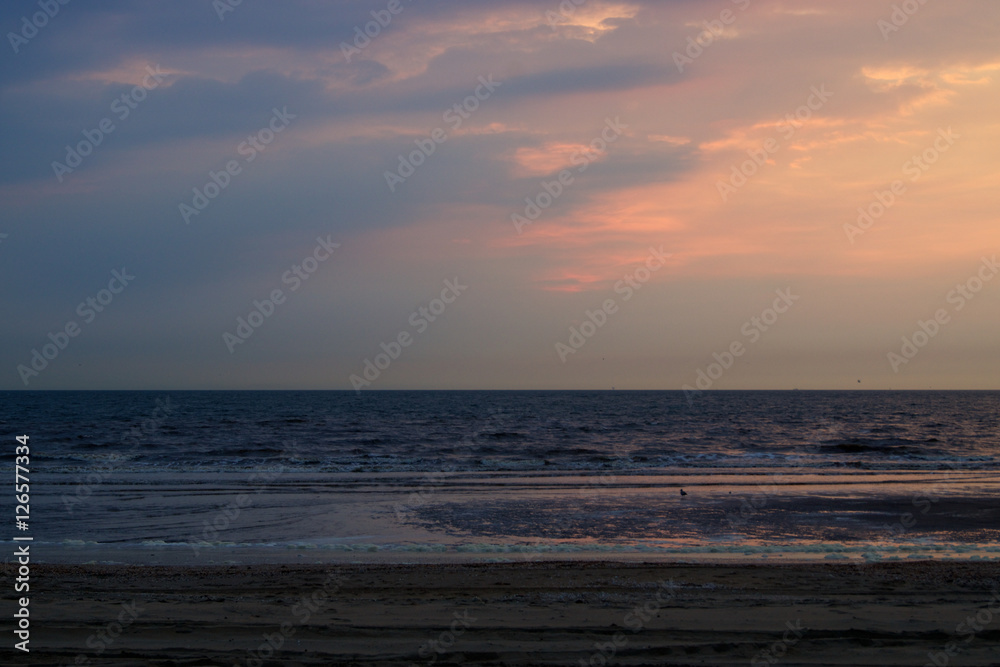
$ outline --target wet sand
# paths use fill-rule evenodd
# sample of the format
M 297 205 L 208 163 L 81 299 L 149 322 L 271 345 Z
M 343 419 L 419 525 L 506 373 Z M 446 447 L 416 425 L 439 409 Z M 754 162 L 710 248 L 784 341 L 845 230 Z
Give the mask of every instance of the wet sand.
M 769 665 L 931 665 L 930 653 L 952 665 L 1000 665 L 1000 565 L 987 563 L 936 563 L 724 565 L 522 562 L 497 564 L 178 567 L 33 565 L 31 575 L 31 654 L 15 653 L 9 664 L 54 665 L 393 665 L 470 664 L 495 665 Z M 10 592 L 14 570 L 8 563 L 2 567 Z

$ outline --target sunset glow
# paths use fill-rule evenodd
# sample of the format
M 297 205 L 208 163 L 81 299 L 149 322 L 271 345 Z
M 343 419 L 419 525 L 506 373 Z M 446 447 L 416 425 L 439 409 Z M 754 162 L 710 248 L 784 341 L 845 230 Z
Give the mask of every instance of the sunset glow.
M 1000 5 L 976 0 L 923 3 L 913 14 L 895 14 L 892 2 L 781 0 L 409 3 L 384 3 L 243 3 L 221 13 L 210 3 L 161 3 L 143 10 L 73 3 L 29 40 L 13 40 L 2 65 L 4 159 L 0 256 L 9 314 L 0 325 L 7 388 L 123 387 L 352 388 L 349 378 L 407 325 L 407 316 L 456 276 L 470 287 L 372 388 L 682 388 L 770 302 L 776 289 L 790 288 L 802 298 L 712 388 L 997 388 L 1000 283 L 986 278 L 960 309 L 946 299 L 999 251 L 1000 54 L 996 39 Z M 671 256 L 573 357 L 562 361 L 554 347 L 644 261 L 652 246 Z M 137 280 L 91 323 L 81 322 L 76 305 L 102 288 L 110 271 L 125 266 Z M 223 339 L 274 289 L 284 289 L 288 302 L 231 352 Z M 70 320 L 80 321 L 82 334 L 35 376 L 19 370 Z M 893 367 L 890 356 L 941 307 L 950 320 L 904 367 Z M 281 276 L 328 236 L 341 247 L 293 292 Z M 21 14 L 7 13 L 4 30 L 17 34 Z M 275 113 L 287 114 L 281 130 L 267 129 Z M 241 168 L 213 186 L 231 161 Z M 154 87 L 148 68 L 164 73 Z

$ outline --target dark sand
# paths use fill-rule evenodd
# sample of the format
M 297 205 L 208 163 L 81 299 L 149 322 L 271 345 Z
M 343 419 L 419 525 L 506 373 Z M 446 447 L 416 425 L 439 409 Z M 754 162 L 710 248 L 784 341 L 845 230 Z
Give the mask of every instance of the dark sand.
M 926 665 L 952 641 L 962 648 L 947 665 L 1000 665 L 1000 601 L 992 597 L 1000 581 L 1000 565 L 987 563 L 959 563 L 720 565 L 525 562 L 505 564 L 432 565 L 268 566 L 197 568 L 32 565 L 31 655 L 5 649 L 5 664 L 172 665 L 386 665 L 473 664 L 496 665 L 766 665 L 770 655 L 779 665 Z M 960 624 L 978 612 L 983 623 L 976 632 Z M 4 565 L 5 585 L 13 591 L 12 566 Z M 311 609 L 302 603 L 303 596 L 314 596 Z M 281 647 L 272 652 L 263 636 Z M 262 645 L 265 660 L 256 659 Z

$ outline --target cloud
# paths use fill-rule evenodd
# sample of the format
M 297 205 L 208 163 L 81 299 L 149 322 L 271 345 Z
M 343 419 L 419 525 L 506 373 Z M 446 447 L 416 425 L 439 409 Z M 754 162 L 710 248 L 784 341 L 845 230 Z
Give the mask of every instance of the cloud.
M 393 329 L 440 280 L 460 270 L 491 296 L 462 306 L 505 334 L 456 329 L 440 336 L 472 355 L 482 374 L 515 385 L 514 367 L 534 387 L 538 337 L 565 330 L 564 322 L 656 245 L 675 255 L 649 286 L 691 330 L 671 358 L 704 357 L 698 343 L 715 334 L 704 299 L 736 304 L 773 280 L 832 281 L 843 291 L 829 306 L 842 317 L 871 317 L 890 329 L 893 322 L 872 296 L 843 299 L 848 279 L 891 282 L 919 306 L 921 296 L 905 287 L 913 272 L 946 287 L 965 259 L 996 245 L 996 156 L 999 63 L 994 32 L 1000 6 L 971 2 L 929 3 L 886 41 L 875 23 L 891 10 L 868 2 L 755 0 L 746 8 L 688 0 L 591 1 L 548 22 L 560 2 L 404 0 L 404 9 L 349 61 L 342 49 L 387 3 L 243 2 L 221 21 L 209 1 L 111 1 L 69 4 L 19 52 L 0 59 L 1 206 L 0 280 L 8 287 L 10 311 L 24 315 L 0 324 L 1 360 L 9 369 L 117 265 L 136 267 L 136 290 L 80 350 L 89 367 L 141 382 L 129 363 L 171 379 L 210 382 L 224 370 L 245 383 L 277 375 L 290 385 L 303 372 L 316 387 L 352 365 L 384 328 Z M 240 361 L 216 356 L 220 331 L 323 233 L 336 233 L 346 252 Z M 854 247 L 844 238 L 843 225 L 903 173 L 903 165 L 926 150 L 941 127 L 952 127 L 964 138 L 925 172 Z M 297 118 L 187 225 L 177 210 L 232 160 L 244 160 L 238 145 L 266 127 L 275 107 Z M 663 309 L 653 298 L 635 307 L 629 345 L 654 358 L 662 344 Z M 737 23 L 680 73 L 671 56 L 728 7 Z M 72 173 L 59 182 L 51 166 L 109 116 L 116 126 Z M 574 180 L 520 235 L 510 220 L 565 168 Z M 781 145 L 726 202 L 717 185 L 772 136 Z M 390 191 L 385 178 L 438 127 L 448 135 L 405 182 Z M 123 120 L 111 106 L 139 85 L 151 65 L 168 74 Z M 408 374 L 400 364 L 400 384 L 413 383 L 450 350 L 431 336 Z M 575 162 L 614 117 L 629 127 L 579 172 Z M 445 114 L 474 96 L 482 76 L 501 84 L 454 128 Z M 814 86 L 826 86 L 834 96 L 785 133 Z M 8 2 L 0 12 L 0 25 L 15 29 L 26 5 Z M 54 387 L 97 380 L 82 370 L 50 379 Z M 474 357 L 483 348 L 504 350 L 507 358 Z M 805 329 L 798 341 L 807 350 L 816 331 Z M 871 343 L 859 335 L 850 344 L 861 350 Z

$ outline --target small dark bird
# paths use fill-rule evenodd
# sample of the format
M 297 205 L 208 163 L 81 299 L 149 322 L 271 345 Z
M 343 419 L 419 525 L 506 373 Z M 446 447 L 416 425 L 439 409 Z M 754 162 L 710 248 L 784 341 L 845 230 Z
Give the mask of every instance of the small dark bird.
M 684 496 L 689 495 L 682 489 L 680 489 L 680 495 L 682 496 Z

